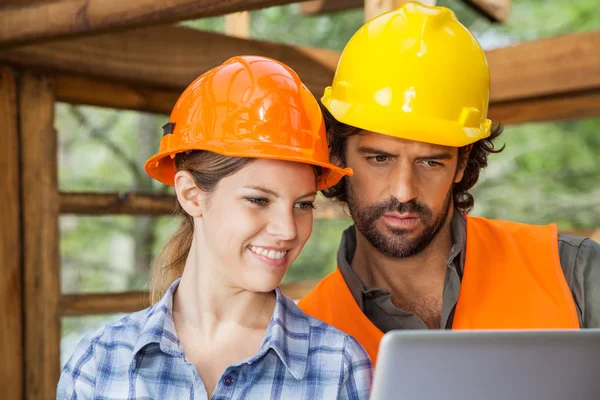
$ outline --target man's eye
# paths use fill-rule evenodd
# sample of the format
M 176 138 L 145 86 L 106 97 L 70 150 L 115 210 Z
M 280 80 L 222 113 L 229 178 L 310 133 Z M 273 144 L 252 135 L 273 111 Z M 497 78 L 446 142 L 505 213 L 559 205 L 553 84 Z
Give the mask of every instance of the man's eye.
M 390 157 L 382 155 L 378 155 L 376 156 L 372 156 L 368 157 L 368 159 L 375 162 L 376 163 L 382 163 L 386 162 L 389 158 Z
M 426 166 L 431 167 L 437 167 L 442 165 L 442 164 L 436 161 L 428 160 L 424 160 L 423 162 Z

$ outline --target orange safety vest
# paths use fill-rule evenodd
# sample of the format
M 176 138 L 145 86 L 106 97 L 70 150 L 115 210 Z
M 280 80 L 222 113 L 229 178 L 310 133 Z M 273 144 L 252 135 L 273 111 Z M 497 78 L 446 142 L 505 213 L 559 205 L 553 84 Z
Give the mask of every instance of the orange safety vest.
M 467 216 L 467 235 L 466 258 L 458 301 L 456 306 L 452 329 L 546 329 L 557 328 L 576 329 L 580 327 L 576 306 L 561 267 L 558 251 L 558 234 L 556 225 L 536 226 Z M 361 343 L 375 364 L 380 341 L 384 334 L 362 312 L 346 284 L 338 268 L 323 279 L 314 290 L 299 301 L 300 308 L 306 313 L 331 325 L 353 336 Z

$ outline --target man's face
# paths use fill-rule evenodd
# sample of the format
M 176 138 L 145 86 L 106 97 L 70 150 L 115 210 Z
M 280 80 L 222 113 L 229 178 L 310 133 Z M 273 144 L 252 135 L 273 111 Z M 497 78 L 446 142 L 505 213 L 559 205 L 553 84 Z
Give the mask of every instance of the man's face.
M 358 230 L 374 247 L 386 256 L 398 258 L 409 257 L 418 253 L 429 245 L 446 221 L 452 206 L 452 185 L 462 179 L 464 168 L 458 168 L 458 148 L 430 144 L 397 138 L 366 131 L 362 133 L 349 137 L 346 146 L 346 165 L 354 169 L 354 176 L 348 178 L 348 207 Z

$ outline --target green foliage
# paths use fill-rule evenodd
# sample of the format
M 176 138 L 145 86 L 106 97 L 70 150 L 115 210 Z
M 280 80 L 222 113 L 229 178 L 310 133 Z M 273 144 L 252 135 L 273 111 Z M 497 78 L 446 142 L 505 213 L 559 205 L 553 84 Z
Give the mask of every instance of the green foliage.
M 473 191 L 476 199 L 475 214 L 532 223 L 558 222 L 561 229 L 592 228 L 600 225 L 600 118 L 581 121 L 508 126 L 498 141 L 499 146 L 506 142 L 505 152 L 490 157 L 490 163 Z M 61 104 L 57 108 L 56 126 L 59 133 L 59 182 L 61 191 L 138 191 L 164 193 L 168 188 L 149 179 L 143 170 L 143 161 L 159 147 L 160 127 L 168 117 L 90 107 L 77 107 Z M 94 217 L 63 216 L 61 222 L 62 292 L 83 292 L 137 290 L 147 287 L 148 268 L 152 257 L 178 225 L 177 219 L 168 216 L 157 218 L 120 216 Z M 484 47 L 489 48 L 545 37 L 600 28 L 600 8 L 595 0 L 564 0 L 548 2 L 537 0 L 514 0 L 508 24 L 493 24 L 481 17 L 460 0 L 440 0 L 439 4 L 451 7 L 463 23 L 472 30 Z M 299 15 L 299 4 L 251 11 L 251 38 L 340 50 L 363 22 L 363 12 L 360 8 L 322 16 L 304 17 Z M 342 231 L 352 222 L 348 220 L 315 220 L 312 237 L 284 280 L 319 279 L 335 267 L 337 249 Z M 71 342 L 80 336 L 79 332 L 104 323 L 106 317 L 63 318 L 63 333 Z M 224 17 L 218 17 L 183 23 L 192 28 L 224 32 Z M 67 342 L 64 352 L 70 348 Z

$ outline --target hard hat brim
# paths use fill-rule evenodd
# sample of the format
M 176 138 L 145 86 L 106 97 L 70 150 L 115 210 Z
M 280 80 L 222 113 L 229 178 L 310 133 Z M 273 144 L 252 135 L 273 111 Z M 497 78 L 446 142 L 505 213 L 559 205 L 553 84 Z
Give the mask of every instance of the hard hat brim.
M 211 145 L 207 144 L 200 146 L 191 147 L 160 152 L 149 158 L 145 164 L 145 171 L 153 178 L 167 185 L 173 186 L 176 172 L 175 159 L 176 154 L 192 150 L 200 150 L 209 151 L 226 156 L 232 157 L 266 159 L 296 162 L 322 167 L 324 169 L 317 183 L 317 190 L 320 191 L 331 187 L 338 183 L 345 176 L 352 176 L 353 172 L 351 168 L 341 168 L 329 162 L 323 162 L 316 160 L 310 158 L 310 154 L 303 154 L 296 149 L 292 149 L 286 146 L 266 145 L 262 142 L 260 151 L 252 151 L 251 146 L 232 146 L 231 143 L 215 143 Z M 273 151 L 269 151 L 268 147 L 273 147 Z
M 336 120 L 345 124 L 364 130 L 399 138 L 421 142 L 452 147 L 462 147 L 488 137 L 491 133 L 491 122 L 488 118 L 478 127 L 469 127 L 463 126 L 456 120 L 433 118 L 418 117 L 396 110 L 389 110 L 385 111 L 380 108 L 376 110 L 361 104 L 352 104 L 325 96 L 321 99 L 323 104 Z M 383 118 L 373 118 L 373 115 L 380 115 L 385 114 Z

